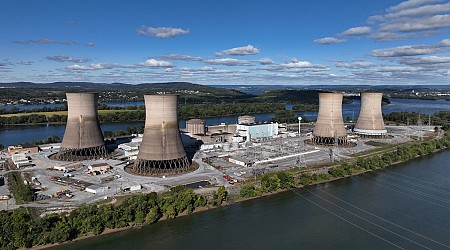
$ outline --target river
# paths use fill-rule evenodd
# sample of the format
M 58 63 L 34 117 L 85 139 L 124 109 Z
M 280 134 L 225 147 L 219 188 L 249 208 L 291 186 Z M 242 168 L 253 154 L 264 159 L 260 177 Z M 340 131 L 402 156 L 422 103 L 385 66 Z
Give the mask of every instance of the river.
M 88 239 L 52 248 L 68 250 L 75 249 L 108 250 L 119 249 L 394 249 L 398 248 L 411 249 L 441 249 L 450 247 L 450 215 L 450 169 L 447 162 L 450 157 L 450 149 L 433 155 L 414 160 L 389 168 L 314 186 L 309 188 L 290 191 L 258 199 L 246 201 L 232 205 L 170 220 L 158 222 L 140 229 L 133 229 Z
M 13 145 L 34 140 L 42 140 L 57 134 L 62 139 L 65 129 L 65 125 L 34 125 L 32 126 L 9 126 L 0 128 L 0 144 L 7 145 Z M 450 102 L 445 100 L 437 100 L 403 99 L 391 98 L 391 105 L 385 105 L 381 108 L 385 114 L 398 111 L 417 112 L 428 114 L 432 114 L 442 110 L 450 110 Z M 360 100 L 354 100 L 353 104 L 343 104 L 343 116 L 344 120 L 348 118 L 351 119 L 357 119 L 359 112 L 360 104 Z M 144 122 L 127 122 L 125 123 L 101 124 L 102 131 L 107 131 L 126 130 L 127 127 L 134 127 L 143 126 Z M 223 122 L 228 124 L 237 123 L 237 116 L 224 116 L 222 117 L 206 118 L 204 122 L 208 125 L 218 124 Z M 258 114 L 254 115 L 257 121 L 268 121 L 275 116 L 272 112 L 265 114 Z M 317 116 L 317 112 L 298 112 L 297 115 L 310 119 L 315 119 Z M 106 103 L 109 105 L 126 106 L 128 103 Z M 179 124 L 181 128 L 185 128 L 185 120 L 180 120 Z M 139 105 L 139 102 L 135 102 L 130 105 Z

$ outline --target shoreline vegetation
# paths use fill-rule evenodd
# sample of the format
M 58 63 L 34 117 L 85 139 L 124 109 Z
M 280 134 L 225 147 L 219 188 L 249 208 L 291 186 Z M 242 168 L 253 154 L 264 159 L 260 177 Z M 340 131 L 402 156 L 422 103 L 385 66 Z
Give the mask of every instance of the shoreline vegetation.
M 0 211 L 0 227 L 2 234 L 0 238 L 0 249 L 11 249 L 35 247 L 45 248 L 66 242 L 84 239 L 102 234 L 110 233 L 143 226 L 165 219 L 173 219 L 177 217 L 222 206 L 229 205 L 246 200 L 262 197 L 289 190 L 348 177 L 398 164 L 419 157 L 425 156 L 450 147 L 450 133 L 446 132 L 442 138 L 423 141 L 415 141 L 395 146 L 387 146 L 382 152 L 345 160 L 328 167 L 328 173 L 314 174 L 309 173 L 315 168 L 301 169 L 296 168 L 288 170 L 260 175 L 254 180 L 249 180 L 242 184 L 239 195 L 229 196 L 224 186 L 219 186 L 217 191 L 207 195 L 203 194 L 197 194 L 191 189 L 180 186 L 174 187 L 171 191 L 160 194 L 155 193 L 139 194 L 128 197 L 116 197 L 121 200 L 113 204 L 96 204 L 82 205 L 69 213 L 51 214 L 40 218 L 27 209 L 22 207 L 11 211 Z
M 271 113 L 275 113 L 285 109 L 285 104 L 281 103 L 269 102 L 271 103 L 252 103 L 251 105 L 242 103 L 208 104 L 182 105 L 179 108 L 180 119 L 188 119 L 200 117 L 208 118 L 225 116 L 254 114 Z M 43 112 L 24 113 L 10 114 L 6 114 L 0 115 L 0 126 L 13 125 L 28 125 L 51 124 L 65 124 L 67 120 L 67 111 L 47 111 Z M 102 109 L 98 110 L 100 123 L 112 123 L 138 121 L 145 121 L 145 110 L 142 105 L 138 107 L 122 109 L 118 108 L 110 109 Z M 318 105 L 313 105 L 295 104 L 291 112 L 293 116 L 293 112 L 313 111 L 317 111 Z

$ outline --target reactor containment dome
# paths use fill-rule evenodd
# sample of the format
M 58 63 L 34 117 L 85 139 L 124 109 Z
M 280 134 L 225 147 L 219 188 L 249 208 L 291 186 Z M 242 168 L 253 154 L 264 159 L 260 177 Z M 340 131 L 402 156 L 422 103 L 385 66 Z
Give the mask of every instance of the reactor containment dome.
M 152 175 L 175 174 L 184 172 L 189 170 L 191 164 L 187 157 L 182 142 L 178 122 L 178 95 L 145 95 L 146 118 L 143 139 L 139 149 L 137 159 L 131 169 L 132 173 L 144 175 Z
M 65 132 L 59 152 L 55 155 L 55 159 L 66 161 L 73 161 L 91 159 L 95 159 L 107 157 L 108 153 L 105 144 L 102 132 L 99 124 L 97 108 L 98 100 L 98 93 L 67 93 L 68 117 Z
M 347 135 L 344 124 L 342 114 L 342 105 L 343 95 L 339 93 L 319 93 L 319 110 L 317 120 L 312 135 L 311 143 L 318 144 L 329 145 L 337 143 L 340 144 L 348 144 Z
M 361 93 L 361 106 L 359 116 L 356 124 L 354 130 L 355 133 L 363 136 L 374 137 L 383 137 L 386 135 L 387 131 L 385 127 L 383 119 L 381 106 L 382 100 L 382 93 Z

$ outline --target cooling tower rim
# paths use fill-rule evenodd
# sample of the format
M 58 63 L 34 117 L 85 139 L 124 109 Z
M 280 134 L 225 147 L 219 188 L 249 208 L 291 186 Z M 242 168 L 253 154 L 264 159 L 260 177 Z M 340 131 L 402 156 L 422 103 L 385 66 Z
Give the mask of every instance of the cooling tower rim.
M 375 135 L 386 134 L 387 132 L 387 130 L 383 129 L 385 130 L 370 130 L 364 129 L 354 128 L 354 132 L 358 134 L 371 135 Z
M 99 92 L 66 92 L 66 96 L 68 94 L 99 94 Z
M 381 92 L 362 92 L 359 94 L 364 95 L 383 95 L 383 93 Z
M 167 96 L 178 96 L 179 98 L 180 94 L 144 94 L 144 97 L 148 96 L 152 97 L 153 96 L 157 97 L 156 96 L 160 97 L 158 96 L 164 96 L 162 97 Z
M 325 96 L 343 96 L 343 93 L 339 93 L 331 92 L 333 93 L 327 92 L 322 92 L 317 94 L 319 94 L 320 97 L 320 95 Z

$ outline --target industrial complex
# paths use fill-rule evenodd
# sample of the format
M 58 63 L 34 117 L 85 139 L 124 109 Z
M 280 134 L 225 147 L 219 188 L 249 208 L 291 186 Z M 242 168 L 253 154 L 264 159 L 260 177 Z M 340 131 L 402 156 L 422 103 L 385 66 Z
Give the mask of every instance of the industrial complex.
M 324 163 L 350 157 L 356 153 L 375 148 L 377 144 L 396 144 L 408 141 L 414 135 L 418 138 L 432 127 L 397 126 L 385 126 L 381 111 L 381 93 L 361 93 L 361 112 L 353 129 L 353 124 L 344 124 L 342 113 L 343 94 L 339 93 L 319 93 L 319 111 L 316 123 L 302 123 L 300 117 L 298 125 L 256 121 L 255 116 L 239 116 L 236 124 L 226 124 L 206 125 L 205 121 L 199 118 L 187 120 L 185 129 L 180 131 L 178 119 L 178 95 L 145 95 L 146 120 L 143 134 L 136 134 L 117 144 L 108 152 L 99 124 L 97 110 L 98 93 L 67 93 L 68 109 L 68 120 L 62 143 L 36 146 L 32 145 L 22 145 L 10 146 L 7 152 L 2 152 L 0 166 L 0 196 L 6 201 L 0 201 L 0 209 L 17 207 L 7 188 L 7 178 L 3 178 L 8 172 L 17 171 L 21 172 L 26 182 L 34 187 L 35 195 L 33 206 L 45 208 L 59 207 L 63 210 L 102 199 L 132 192 L 164 192 L 177 185 L 185 185 L 199 187 L 223 185 L 231 189 L 243 181 L 265 172 L 293 168 L 305 168 L 316 163 Z M 316 173 L 327 172 L 326 168 L 309 169 Z

